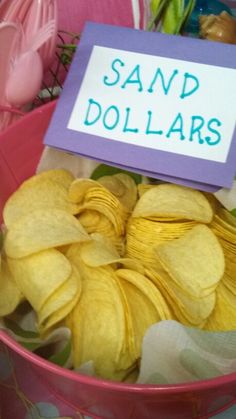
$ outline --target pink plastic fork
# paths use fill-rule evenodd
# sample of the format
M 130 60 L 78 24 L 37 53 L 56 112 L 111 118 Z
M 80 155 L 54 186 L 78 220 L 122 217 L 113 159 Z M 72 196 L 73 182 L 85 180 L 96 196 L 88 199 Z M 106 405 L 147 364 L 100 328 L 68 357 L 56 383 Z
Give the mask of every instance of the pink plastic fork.
M 55 24 L 53 33 L 46 43 L 40 48 L 39 53 L 41 57 L 43 64 L 45 70 L 50 63 L 53 57 L 55 52 L 56 42 L 56 37 L 58 29 L 58 24 L 57 7 L 56 0 L 33 0 L 33 2 L 28 15 L 25 28 L 25 32 L 26 42 L 30 42 L 31 38 L 39 31 L 41 27 L 45 25 L 49 20 L 54 20 Z
M 41 27 L 37 33 L 33 35 L 31 39 L 28 42 L 25 47 L 26 50 L 30 50 L 35 51 L 37 50 L 53 36 L 55 31 L 55 20 L 49 20 L 45 25 Z
M 26 18 L 28 12 L 33 0 L 2 0 L 0 4 L 0 20 L 4 21 L 15 22 L 20 22 L 24 27 L 24 22 Z

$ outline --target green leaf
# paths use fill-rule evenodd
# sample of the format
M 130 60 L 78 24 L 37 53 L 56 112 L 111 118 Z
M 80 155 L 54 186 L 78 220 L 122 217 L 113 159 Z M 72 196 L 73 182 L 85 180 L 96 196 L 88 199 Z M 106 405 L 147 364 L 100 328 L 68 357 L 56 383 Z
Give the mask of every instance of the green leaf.
M 172 0 L 161 0 L 157 2 L 154 2 L 153 9 L 154 11 L 153 16 L 149 22 L 148 23 L 147 29 L 148 31 L 152 31 L 158 24 L 161 18 L 163 12 L 167 7 L 171 1 Z M 156 10 L 155 8 L 156 6 Z
M 233 216 L 236 217 L 236 208 L 234 208 L 234 209 L 230 211 Z
M 14 334 L 22 338 L 27 339 L 35 339 L 39 338 L 39 334 L 35 332 L 22 329 L 18 324 L 11 320 L 5 317 L 4 322 L 7 328 L 11 330 Z
M 162 23 L 162 32 L 170 34 L 174 34 L 178 33 L 179 22 L 182 20 L 184 13 L 184 0 L 172 0 L 169 4 L 165 11 Z
M 150 4 L 150 9 L 153 15 L 155 15 L 158 10 L 158 6 L 159 7 L 161 2 L 163 1 L 161 0 L 152 0 Z
M 179 24 L 177 28 L 177 33 L 180 33 L 183 29 L 184 27 L 187 23 L 192 13 L 196 3 L 196 0 L 188 0 L 188 3 L 184 11 L 184 13 L 182 19 L 180 19 Z
M 136 184 L 138 184 L 142 182 L 142 176 L 138 174 L 127 171 L 114 167 L 103 164 L 97 166 L 91 175 L 91 179 L 96 180 L 103 176 L 110 176 L 119 173 L 123 173 L 128 175 L 131 177 L 132 177 Z
M 56 354 L 51 356 L 49 359 L 51 362 L 60 366 L 64 366 L 68 360 L 71 353 L 71 343 L 69 340 L 68 342 L 65 346 L 60 352 Z
M 37 343 L 30 342 L 24 341 L 19 340 L 21 341 L 19 341 L 22 346 L 26 349 L 32 352 L 33 352 L 41 346 L 41 344 L 39 342 Z

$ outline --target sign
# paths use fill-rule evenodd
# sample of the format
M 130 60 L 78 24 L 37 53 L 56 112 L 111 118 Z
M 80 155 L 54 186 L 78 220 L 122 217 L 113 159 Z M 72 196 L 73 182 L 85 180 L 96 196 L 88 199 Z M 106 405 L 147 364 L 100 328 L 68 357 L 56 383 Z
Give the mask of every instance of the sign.
M 158 178 L 189 185 L 201 189 L 212 190 L 222 187 L 230 187 L 235 174 L 236 148 L 235 118 L 236 112 L 236 46 L 202 40 L 92 23 L 88 23 L 84 32 L 45 140 L 45 144 L 101 161 L 110 164 Z

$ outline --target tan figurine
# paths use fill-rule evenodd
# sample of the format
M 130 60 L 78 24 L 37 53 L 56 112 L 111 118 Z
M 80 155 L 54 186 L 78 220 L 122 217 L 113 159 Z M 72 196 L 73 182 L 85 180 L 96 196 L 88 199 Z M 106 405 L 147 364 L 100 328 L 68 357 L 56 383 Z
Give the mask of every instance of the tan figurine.
M 199 20 L 200 24 L 200 37 L 208 40 L 215 41 L 232 44 L 236 44 L 236 19 L 229 14 L 225 10 L 219 15 L 202 15 Z

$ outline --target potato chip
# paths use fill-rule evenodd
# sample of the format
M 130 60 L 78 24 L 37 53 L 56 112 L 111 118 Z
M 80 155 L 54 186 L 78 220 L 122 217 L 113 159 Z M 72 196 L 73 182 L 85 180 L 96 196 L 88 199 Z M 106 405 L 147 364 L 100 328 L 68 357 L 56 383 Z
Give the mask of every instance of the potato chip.
M 102 189 L 98 188 L 90 188 L 86 195 L 85 202 L 81 205 L 79 209 L 78 214 L 86 210 L 94 210 L 99 212 L 105 215 L 110 221 L 114 227 L 117 235 L 124 234 L 125 228 L 125 223 L 128 217 L 128 212 L 119 201 L 116 197 L 111 194 L 108 190 L 100 185 Z
M 89 240 L 89 236 L 76 218 L 70 214 L 64 211 L 55 209 L 40 209 L 27 214 L 14 223 L 11 228 L 7 233 L 5 241 L 5 251 L 8 257 L 13 258 L 21 258 L 43 250 L 68 244 L 76 242 Z
M 122 297 L 115 279 L 110 275 L 105 275 L 105 270 L 101 275 L 101 267 L 98 271 L 100 272 L 95 279 L 91 277 L 83 280 L 83 291 L 80 299 L 73 312 L 73 330 L 72 335 L 74 364 L 75 368 L 88 361 L 93 361 L 96 374 L 101 377 L 113 379 L 121 378 L 125 375 L 125 371 L 119 372 L 119 360 L 126 337 L 124 309 L 122 301 Z
M 74 179 L 74 178 L 73 174 L 69 171 L 65 169 L 57 168 L 59 169 L 52 169 L 48 170 L 38 173 L 35 175 L 26 180 L 21 184 L 21 188 L 35 185 L 37 182 L 41 182 L 43 180 L 50 180 L 58 183 L 65 187 L 67 190 Z
M 24 296 L 30 303 L 36 312 L 38 312 L 52 294 L 63 284 L 64 284 L 71 274 L 72 269 L 71 264 L 67 258 L 60 252 L 54 249 L 48 249 L 20 259 L 14 259 L 8 258 L 8 264 L 18 287 Z
M 106 219 L 102 214 L 97 211 L 93 210 L 85 210 L 79 214 L 78 218 L 83 227 L 84 227 L 89 234 L 92 233 L 96 232 L 97 230 L 98 225 L 101 223 L 102 218 L 106 220 Z
M 211 229 L 215 232 L 216 235 L 224 240 L 228 241 L 231 243 L 236 244 L 236 229 L 233 224 L 231 220 L 231 222 L 229 222 L 230 214 L 224 213 L 221 212 L 221 215 L 217 214 L 216 213 L 214 217 L 211 224 L 210 225 Z M 228 220 L 226 220 L 226 214 L 227 214 Z
M 171 318 L 171 315 L 167 306 L 161 294 L 153 284 L 144 276 L 134 271 L 127 269 L 120 269 L 116 271 L 116 275 L 126 295 L 128 305 L 131 313 L 134 331 L 137 357 L 140 357 L 141 353 L 141 348 L 143 337 L 147 329 L 153 324 L 161 320 Z
M 225 254 L 225 271 L 221 282 L 230 290 L 230 292 L 236 296 L 236 279 L 235 281 L 236 275 L 236 261 L 235 256 L 234 254 L 231 258 L 228 252 L 226 253 Z
M 213 312 L 209 317 L 204 327 L 205 330 L 216 331 L 228 331 L 236 329 L 236 313 L 235 309 L 236 301 L 236 296 L 230 292 L 224 284 L 220 283 L 216 291 L 216 303 L 215 308 Z
M 129 258 L 122 258 L 116 248 L 110 240 L 99 234 L 96 233 L 91 235 L 91 241 L 87 243 L 83 243 L 83 244 L 80 248 L 80 257 L 84 264 L 91 267 L 96 267 L 114 264 L 116 265 L 117 263 L 134 268 L 142 272 L 143 270 L 142 265 L 137 261 L 133 259 Z
M 190 230 L 196 224 L 194 221 L 176 222 L 165 222 L 153 221 L 141 218 L 133 218 L 131 217 L 127 223 L 126 242 L 126 255 L 129 257 L 138 259 L 146 266 L 152 266 L 156 264 L 156 255 L 154 249 L 159 244 L 181 237 L 186 232 Z M 142 240 L 139 240 L 141 236 Z
M 224 226 L 229 229 L 232 233 L 236 234 L 236 217 L 230 213 L 230 212 L 223 208 L 220 208 L 217 213 L 221 220 L 225 222 L 226 223 L 223 223 Z
M 111 176 L 103 176 L 98 179 L 98 182 L 106 188 L 115 196 L 119 199 L 120 198 L 124 195 L 125 191 L 125 185 L 122 183 L 123 182 L 113 175 Z
M 177 309 L 178 313 L 181 312 L 181 317 L 176 316 L 180 322 L 183 315 L 190 325 L 199 325 L 203 323 L 211 313 L 213 311 L 215 304 L 215 285 L 212 289 L 208 289 L 209 293 L 208 295 L 198 298 L 195 296 L 193 297 L 188 294 L 185 289 L 179 287 L 172 279 L 164 269 L 160 267 L 157 271 L 152 270 L 153 274 L 157 277 L 155 283 L 161 290 L 165 299 L 168 293 L 171 299 L 173 310 Z
M 130 211 L 132 211 L 137 200 L 137 187 L 132 177 L 127 175 L 123 173 L 119 173 L 112 176 L 104 176 L 98 179 L 98 182 L 108 189 L 112 194 L 116 196 L 123 205 L 125 207 Z
M 19 303 L 24 299 L 19 289 L 16 284 L 12 275 L 9 269 L 7 262 L 2 258 L 0 262 L 0 317 L 8 315 L 14 312 Z
M 78 178 L 74 180 L 70 186 L 68 194 L 68 197 L 71 202 L 78 204 L 82 204 L 86 198 L 86 194 L 87 192 L 90 188 L 99 187 L 103 188 L 97 181 L 90 179 Z
M 199 191 L 179 185 L 167 184 L 161 184 L 152 188 L 148 191 L 140 198 L 135 207 L 132 216 L 135 217 L 143 217 L 145 218 L 150 216 L 155 217 L 174 217 L 178 219 L 185 219 L 194 220 L 203 223 L 210 223 L 213 216 L 213 212 L 211 206 L 205 196 Z
M 85 264 L 81 257 L 81 249 L 83 248 L 83 244 L 77 245 L 76 244 L 71 246 L 67 254 L 68 259 L 77 266 L 80 272 L 83 279 L 83 284 L 87 280 L 93 280 L 98 281 L 102 278 L 106 278 L 109 282 L 114 276 L 114 270 L 112 266 L 91 267 Z M 122 303 L 124 312 L 125 320 L 125 330 L 126 338 L 123 342 L 122 348 L 119 355 L 119 360 L 117 360 L 117 365 L 118 365 L 121 370 L 129 368 L 132 363 L 136 361 L 135 355 L 133 334 L 132 330 L 132 326 L 130 322 L 130 317 L 128 314 L 128 308 L 125 295 L 122 288 L 119 287 L 121 286 L 117 283 L 118 288 L 121 295 Z M 72 324 L 72 320 L 70 323 Z
M 92 236 L 94 239 L 87 243 L 84 243 L 81 247 L 80 254 L 81 258 L 86 265 L 93 267 L 97 267 L 105 265 L 113 264 L 120 260 L 120 256 L 113 245 L 111 241 L 102 237 L 102 236 L 97 234 Z
M 145 193 L 149 190 L 158 185 L 155 185 L 142 183 L 137 186 L 138 190 L 138 196 L 139 198 Z
M 223 275 L 225 266 L 224 256 L 223 251 L 216 237 L 208 227 L 200 224 L 194 227 L 181 238 L 163 244 L 156 247 L 156 254 L 161 264 L 176 284 L 187 293 L 194 298 L 199 298 L 208 295 L 212 292 L 212 287 L 216 287 Z
M 66 188 L 62 185 L 49 179 L 43 179 L 32 183 L 26 187 L 21 187 L 9 198 L 4 207 L 3 214 L 4 223 L 9 228 L 21 217 L 38 209 L 52 209 L 52 208 L 64 210 L 72 214 L 76 214 L 78 209 L 77 205 L 73 204 L 68 201 L 68 196 Z
M 78 218 L 83 227 L 85 228 L 88 233 L 97 233 L 109 239 L 113 244 L 120 255 L 124 255 L 124 236 L 117 234 L 114 227 L 108 218 L 101 213 L 97 211 L 90 210 L 86 210 L 79 214 Z
M 71 274 L 67 280 L 55 291 L 54 291 L 41 307 L 38 313 L 38 317 L 39 329 L 44 332 L 49 328 L 60 321 L 68 315 L 72 310 L 75 306 L 79 299 L 81 295 L 82 287 L 82 283 L 80 274 L 76 267 L 72 266 Z

